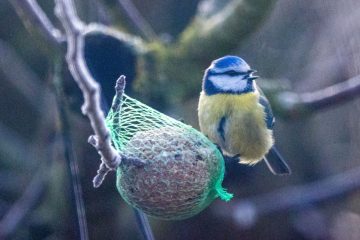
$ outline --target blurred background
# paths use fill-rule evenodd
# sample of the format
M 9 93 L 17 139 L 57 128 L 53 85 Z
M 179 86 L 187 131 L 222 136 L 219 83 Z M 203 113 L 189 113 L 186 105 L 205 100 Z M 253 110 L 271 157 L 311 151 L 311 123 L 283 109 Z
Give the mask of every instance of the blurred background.
M 301 1 L 279 0 L 230 1 L 224 0 L 132 0 L 75 0 L 79 16 L 85 23 L 96 22 L 112 28 L 96 27 L 86 30 L 84 56 L 91 73 L 101 84 L 104 95 L 103 103 L 112 101 L 114 82 L 120 74 L 126 74 L 128 82 L 126 92 L 159 110 L 198 128 L 196 110 L 203 72 L 213 59 L 228 54 L 240 55 L 263 77 L 258 82 L 269 96 L 277 118 L 275 133 L 277 145 L 293 170 L 293 174 L 288 177 L 272 176 L 263 162 L 251 168 L 233 163 L 227 164 L 224 186 L 236 196 L 228 204 L 217 200 L 197 216 L 181 221 L 165 221 L 149 218 L 156 239 L 335 239 L 360 239 L 360 101 L 352 91 L 353 98 L 337 104 L 330 104 L 320 110 L 312 110 L 291 114 L 280 96 L 283 92 L 300 93 L 313 92 L 343 82 L 360 74 L 360 0 Z M 71 177 L 70 164 L 77 162 L 83 196 L 90 239 L 141 239 L 132 209 L 122 200 L 115 187 L 115 173 L 110 173 L 102 186 L 96 190 L 91 185 L 100 160 L 98 154 L 86 141 L 92 132 L 88 119 L 81 115 L 82 97 L 63 60 L 65 44 L 49 41 L 22 9 L 22 1 L 10 0 L 0 2 L 0 239 L 78 239 L 75 201 L 72 192 L 74 181 Z M 54 1 L 40 0 L 39 4 L 55 27 L 64 32 L 54 14 Z

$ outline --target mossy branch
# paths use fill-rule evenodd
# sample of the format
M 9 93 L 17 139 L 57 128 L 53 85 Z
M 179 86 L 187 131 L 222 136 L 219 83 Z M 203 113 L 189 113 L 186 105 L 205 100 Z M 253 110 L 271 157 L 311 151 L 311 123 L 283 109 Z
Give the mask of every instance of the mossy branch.
M 261 24 L 272 8 L 276 0 L 233 0 L 220 12 L 207 19 L 203 18 L 198 14 L 191 25 L 189 25 L 182 35 L 179 42 L 179 49 L 184 54 L 191 59 L 195 59 L 208 62 L 216 58 L 229 53 L 239 46 L 239 44 L 257 28 Z
M 153 68 L 145 78 L 138 79 L 138 83 L 142 86 L 142 94 L 158 98 L 148 100 L 155 101 L 159 99 L 165 99 L 168 104 L 174 104 L 198 93 L 200 88 L 203 70 L 209 65 L 211 61 L 221 56 L 229 54 L 233 51 L 252 33 L 257 29 L 268 15 L 272 8 L 276 0 L 233 0 L 224 7 L 224 9 L 209 18 L 205 18 L 198 12 L 193 21 L 183 32 L 177 42 L 169 46 L 156 42 L 149 45 L 149 59 L 154 60 Z M 164 80 L 166 80 L 167 84 L 163 84 Z

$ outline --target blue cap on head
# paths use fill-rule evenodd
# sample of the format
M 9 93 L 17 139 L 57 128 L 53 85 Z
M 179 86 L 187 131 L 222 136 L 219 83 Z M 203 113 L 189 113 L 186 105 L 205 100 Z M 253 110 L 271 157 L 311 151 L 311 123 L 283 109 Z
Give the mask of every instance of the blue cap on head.
M 214 60 L 209 68 L 212 72 L 217 73 L 222 73 L 231 70 L 241 73 L 242 72 L 246 72 L 250 70 L 250 67 L 242 58 L 235 56 L 228 55 L 218 59 Z
M 249 65 L 241 58 L 236 56 L 232 56 L 228 55 L 218 59 L 214 60 L 205 72 L 203 79 L 203 89 L 206 95 L 211 95 L 220 93 L 235 94 L 241 94 L 249 92 L 254 91 L 254 87 L 253 80 L 259 77 L 251 75 L 256 71 L 251 69 Z

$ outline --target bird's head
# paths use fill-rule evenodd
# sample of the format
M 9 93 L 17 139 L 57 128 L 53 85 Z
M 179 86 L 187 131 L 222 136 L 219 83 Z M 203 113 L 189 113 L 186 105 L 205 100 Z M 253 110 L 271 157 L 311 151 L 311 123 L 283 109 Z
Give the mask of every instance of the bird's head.
M 203 79 L 203 89 L 206 95 L 210 95 L 222 93 L 235 94 L 241 94 L 250 92 L 255 91 L 254 80 L 259 77 L 253 75 L 256 71 L 251 69 L 249 65 L 241 58 L 236 56 L 226 56 L 221 58 L 214 60 L 211 64 L 206 70 Z

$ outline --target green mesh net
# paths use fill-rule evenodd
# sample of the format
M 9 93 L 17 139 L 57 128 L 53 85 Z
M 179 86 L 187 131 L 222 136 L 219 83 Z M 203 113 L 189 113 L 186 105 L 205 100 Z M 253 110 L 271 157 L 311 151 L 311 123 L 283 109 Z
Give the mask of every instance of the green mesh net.
M 140 209 L 149 215 L 164 219 L 183 219 L 193 216 L 208 206 L 215 198 L 219 197 L 223 200 L 228 201 L 232 198 L 232 194 L 227 193 L 221 186 L 224 175 L 224 159 L 216 146 L 201 133 L 190 126 L 165 115 L 138 101 L 128 96 L 123 94 L 119 110 L 111 110 L 106 119 L 113 142 L 118 151 L 129 157 L 139 158 L 146 161 L 145 165 L 140 167 L 128 164 L 121 164 L 117 171 L 117 187 L 121 195 L 126 202 L 136 208 Z

